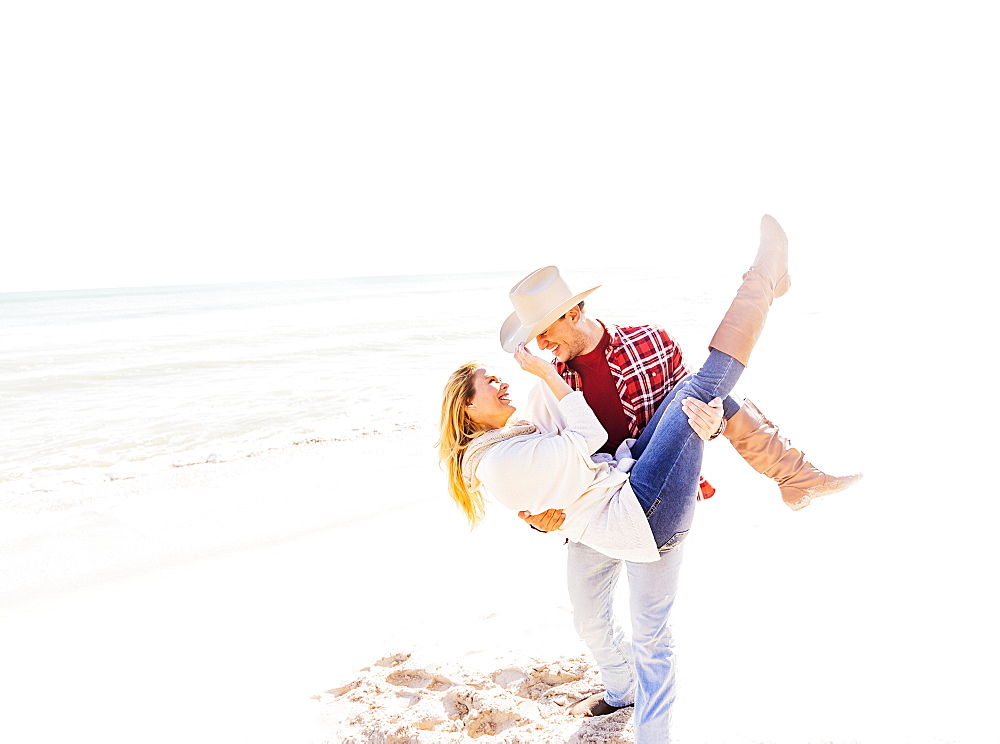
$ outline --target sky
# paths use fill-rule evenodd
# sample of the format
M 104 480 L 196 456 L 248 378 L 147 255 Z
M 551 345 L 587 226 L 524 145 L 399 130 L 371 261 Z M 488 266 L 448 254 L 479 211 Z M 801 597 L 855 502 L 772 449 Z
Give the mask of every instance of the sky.
M 835 249 L 890 270 L 897 261 L 944 245 L 967 261 L 996 249 L 1000 118 L 995 101 L 1000 56 L 985 3 L 752 3 L 434 2 L 226 2 L 78 2 L 8 0 L 0 5 L 0 292 L 477 271 L 528 271 L 551 262 L 569 269 L 619 265 L 665 265 L 681 251 L 723 258 L 753 246 L 760 214 L 774 213 L 796 244 L 810 247 L 795 259 L 819 270 Z

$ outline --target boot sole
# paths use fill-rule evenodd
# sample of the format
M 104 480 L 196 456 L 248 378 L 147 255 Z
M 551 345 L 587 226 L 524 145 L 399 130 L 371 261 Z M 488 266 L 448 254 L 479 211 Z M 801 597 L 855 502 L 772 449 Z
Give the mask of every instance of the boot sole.
M 811 501 L 816 498 L 838 492 L 846 489 L 858 482 L 863 478 L 863 473 L 857 473 L 852 475 L 835 478 L 825 484 L 819 485 L 804 491 L 798 498 L 792 501 L 784 500 L 785 504 L 794 511 L 800 510 L 808 506 Z

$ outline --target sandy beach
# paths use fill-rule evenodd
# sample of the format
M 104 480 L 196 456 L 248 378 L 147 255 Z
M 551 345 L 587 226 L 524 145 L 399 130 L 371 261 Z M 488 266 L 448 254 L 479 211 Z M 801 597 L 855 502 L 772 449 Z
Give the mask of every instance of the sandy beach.
M 272 455 L 184 468 L 157 478 L 107 484 L 85 514 L 53 514 L 36 536 L 5 557 L 0 736 L 4 741 L 207 742 L 630 742 L 630 712 L 592 722 L 567 717 L 563 708 L 599 685 L 583 644 L 574 635 L 565 591 L 561 540 L 525 529 L 513 515 L 494 509 L 484 525 L 471 533 L 443 495 L 429 428 L 298 447 Z M 674 620 L 680 663 L 677 741 L 863 744 L 996 741 L 991 710 L 995 689 L 995 609 L 983 590 L 983 566 L 998 505 L 978 499 L 975 511 L 956 509 L 961 535 L 943 535 L 935 500 L 950 485 L 942 474 L 877 464 L 914 464 L 903 437 L 880 441 L 877 454 L 841 446 L 855 427 L 868 425 L 857 398 L 818 428 L 795 402 L 795 388 L 753 380 L 770 406 L 832 470 L 856 465 L 868 473 L 862 484 L 794 514 L 782 505 L 773 484 L 749 471 L 728 445 L 709 447 L 705 472 L 720 492 L 700 505 Z M 353 495 L 350 500 L 326 498 L 332 488 Z

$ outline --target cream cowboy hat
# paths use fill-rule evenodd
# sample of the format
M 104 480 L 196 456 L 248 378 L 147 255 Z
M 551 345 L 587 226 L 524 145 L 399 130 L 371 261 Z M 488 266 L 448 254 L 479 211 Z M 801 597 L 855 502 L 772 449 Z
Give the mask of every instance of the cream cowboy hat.
M 503 323 L 500 333 L 501 346 L 505 352 L 513 352 L 519 344 L 529 342 L 584 298 L 597 289 L 600 285 L 574 295 L 560 275 L 556 266 L 549 266 L 537 270 L 518 282 L 510 291 L 509 296 L 515 310 Z

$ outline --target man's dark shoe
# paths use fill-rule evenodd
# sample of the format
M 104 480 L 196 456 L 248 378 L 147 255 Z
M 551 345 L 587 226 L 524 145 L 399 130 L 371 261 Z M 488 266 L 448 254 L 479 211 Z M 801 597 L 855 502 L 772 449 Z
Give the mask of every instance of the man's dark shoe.
M 601 691 L 575 704 L 570 710 L 570 715 L 585 717 L 594 717 L 608 715 L 616 712 L 626 707 L 632 707 L 632 704 L 624 706 L 613 706 L 606 702 L 605 697 L 605 692 Z

